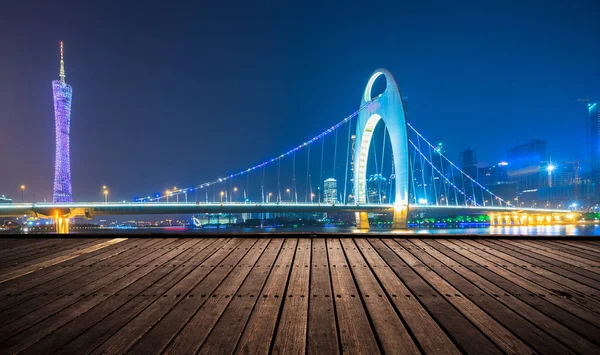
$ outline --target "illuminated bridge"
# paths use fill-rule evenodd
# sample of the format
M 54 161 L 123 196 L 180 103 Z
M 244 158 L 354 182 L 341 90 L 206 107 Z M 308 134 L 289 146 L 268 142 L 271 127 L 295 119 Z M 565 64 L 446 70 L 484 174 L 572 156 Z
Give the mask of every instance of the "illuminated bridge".
M 387 212 L 393 214 L 392 229 L 407 229 L 409 212 L 436 211 L 450 215 L 465 214 L 487 214 L 491 225 L 512 225 L 547 224 L 576 219 L 576 215 L 566 209 L 538 208 L 527 208 L 517 201 L 505 200 L 472 177 L 447 158 L 442 143 L 434 144 L 407 121 L 402 96 L 393 76 L 386 69 L 378 69 L 372 74 L 362 95 L 359 109 L 328 129 L 282 154 L 276 155 L 258 164 L 201 184 L 184 188 L 174 188 L 140 198 L 134 198 L 132 202 L 108 203 L 108 190 L 104 190 L 106 202 L 48 204 L 41 203 L 0 206 L 0 216 L 33 216 L 55 218 L 58 233 L 68 233 L 68 218 L 80 216 L 90 218 L 103 215 L 226 213 L 289 213 L 352 212 L 356 214 L 357 228 L 369 229 L 368 213 Z M 377 94 L 377 83 L 385 79 L 382 92 Z

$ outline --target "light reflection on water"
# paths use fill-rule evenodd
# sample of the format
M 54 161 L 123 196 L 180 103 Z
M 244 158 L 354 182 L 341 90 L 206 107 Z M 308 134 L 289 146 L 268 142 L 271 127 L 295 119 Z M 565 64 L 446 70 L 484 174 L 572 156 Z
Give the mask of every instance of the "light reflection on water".
M 102 233 L 169 233 L 200 234 L 230 234 L 283 233 L 341 233 L 364 234 L 421 235 L 496 235 L 519 236 L 600 236 L 600 225 L 556 225 L 552 226 L 503 226 L 479 228 L 441 228 L 421 229 L 413 228 L 402 231 L 391 231 L 390 229 L 376 228 L 367 231 L 363 230 L 359 230 L 353 227 L 298 228 L 238 228 L 202 229 L 190 230 L 185 227 L 149 228 L 126 230 L 117 230 L 113 229 L 103 230 Z

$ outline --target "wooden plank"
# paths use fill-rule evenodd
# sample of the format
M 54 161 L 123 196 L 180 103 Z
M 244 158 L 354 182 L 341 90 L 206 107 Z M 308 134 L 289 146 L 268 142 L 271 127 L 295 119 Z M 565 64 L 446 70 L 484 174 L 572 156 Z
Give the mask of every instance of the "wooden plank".
M 57 279 L 71 273 L 75 273 L 79 274 L 84 273 L 86 269 L 97 263 L 122 253 L 138 245 L 137 239 L 128 239 L 128 240 L 105 247 L 79 256 L 73 259 L 38 270 L 34 273 L 22 276 L 0 284 L 0 305 L 4 299 L 6 299 L 14 294 L 23 293 L 35 287 Z
M 589 278 L 593 280 L 598 280 L 599 274 L 594 271 L 596 270 L 580 263 L 573 262 L 565 258 L 558 257 L 540 249 L 535 249 L 519 243 L 515 244 L 512 240 L 505 240 L 503 244 L 508 248 L 513 248 L 521 253 L 537 259 L 555 268 L 557 274 L 560 269 L 563 269 Z
M 368 239 L 368 241 L 382 258 L 407 287 L 411 291 L 403 296 L 407 298 L 414 297 L 421 303 L 459 347 L 462 352 L 469 353 L 480 353 L 484 349 L 485 353 L 502 354 L 499 348 L 472 323 L 461 313 L 454 307 L 437 291 L 429 284 L 422 279 L 405 261 L 394 252 L 395 246 L 390 247 L 381 240 L 377 239 Z
M 499 251 L 516 258 L 525 261 L 521 266 L 533 265 L 534 267 L 544 269 L 567 278 L 576 280 L 578 282 L 596 289 L 600 288 L 600 282 L 596 274 L 576 267 L 570 264 L 555 260 L 508 243 L 495 243 L 491 240 L 479 240 L 480 244 L 495 251 Z
M 217 322 L 206 339 L 199 351 L 200 354 L 232 354 L 241 336 L 243 331 L 257 300 L 261 294 L 265 282 L 273 269 L 272 266 L 279 254 L 284 242 L 284 238 L 278 238 L 271 241 L 264 251 L 256 265 L 251 269 L 250 273 Z M 137 353 L 143 353 L 145 349 L 135 348 Z
M 464 240 L 460 242 L 470 245 L 473 252 L 484 253 L 484 255 L 488 255 L 503 259 L 504 261 L 498 261 L 503 265 L 512 264 L 521 269 L 519 275 L 539 284 L 551 291 L 568 294 L 574 294 L 573 298 L 585 303 L 585 306 L 594 310 L 600 310 L 600 301 L 585 295 L 597 295 L 597 290 L 582 283 L 575 279 L 570 279 L 559 274 L 558 270 L 550 271 L 544 268 L 536 267 L 535 264 L 529 264 L 522 259 L 518 259 L 514 256 L 500 251 L 496 249 L 487 251 L 480 249 L 483 247 L 482 243 L 476 242 L 469 240 Z
M 272 351 L 272 353 L 279 354 L 305 354 L 306 350 L 309 298 L 310 277 L 311 251 L 312 251 L 311 240 L 306 238 L 301 238 L 298 242 L 287 287 L 284 294 L 283 304 L 279 319 Z
M 298 242 L 296 238 L 287 238 L 284 244 L 261 293 L 261 297 L 257 300 L 249 319 L 234 352 L 245 354 L 261 354 L 269 352 L 285 291 Z
M 542 289 L 527 289 L 521 286 L 522 282 L 515 283 L 511 282 L 511 272 L 498 268 L 482 267 L 488 265 L 489 261 L 467 253 L 466 251 L 461 254 L 455 249 L 432 240 L 423 240 L 422 242 L 432 248 L 429 253 L 444 261 L 446 265 L 454 264 L 454 268 L 458 267 L 459 272 L 467 276 L 466 270 L 481 276 L 485 281 L 470 275 L 471 280 L 478 280 L 478 284 L 487 287 L 495 295 L 507 297 L 509 295 L 522 301 L 541 311 L 562 324 L 577 332 L 596 344 L 600 344 L 600 329 L 592 323 L 585 321 L 573 314 L 573 307 L 587 313 L 586 309 L 561 297 L 552 296 L 542 297 L 537 294 Z M 445 254 L 449 259 L 445 259 L 435 251 Z M 502 288 L 504 292 L 499 290 L 493 291 L 495 287 Z M 463 256 L 463 254 L 473 257 Z
M 460 352 L 450 339 L 426 310 L 419 302 L 415 296 L 394 273 L 386 263 L 364 238 L 356 238 L 355 242 L 372 271 L 380 282 L 387 295 L 395 306 L 396 310 L 406 322 L 408 327 L 418 342 L 423 352 L 430 354 L 458 354 Z
M 47 274 L 60 270 L 67 272 L 71 270 L 75 264 L 80 263 L 87 259 L 96 257 L 102 254 L 130 248 L 137 243 L 135 238 L 131 238 L 127 240 L 92 252 L 87 254 L 81 255 L 73 259 L 65 261 L 62 263 L 51 266 L 35 272 L 35 275 L 29 274 L 0 284 L 0 300 L 11 295 L 7 290 L 13 287 L 20 287 L 20 285 L 26 282 L 32 282 L 44 277 Z M 28 287 L 23 286 L 22 290 L 26 290 Z
M 172 341 L 209 297 L 213 296 L 217 296 L 213 293 L 221 283 L 236 267 L 243 259 L 246 254 L 251 250 L 257 239 L 250 239 L 244 238 L 241 243 L 232 249 L 231 253 L 224 258 L 218 265 L 214 265 L 213 270 L 199 283 L 189 291 L 190 298 L 187 294 L 181 294 L 181 301 L 176 304 L 149 332 L 146 336 L 152 338 L 154 346 L 153 352 L 160 353 Z
M 310 293 L 309 298 L 308 330 L 307 335 L 307 354 L 311 355 L 324 354 L 330 354 L 334 355 L 340 353 L 338 332 L 337 331 L 334 302 L 332 296 L 333 292 L 329 272 L 329 263 L 326 246 L 325 239 L 321 238 L 314 238 L 312 243 Z
M 541 353 L 566 353 L 570 351 L 561 342 L 563 342 L 574 351 L 578 350 L 591 353 L 600 352 L 600 348 L 584 338 L 517 298 L 509 296 L 504 290 L 478 275 L 465 268 L 454 267 L 456 262 L 423 242 L 419 240 L 403 241 L 397 241 L 406 248 L 411 248 L 411 253 L 427 264 L 439 275 L 458 289 L 468 298 L 491 315 L 507 328 L 510 329 L 530 346 Z
M 543 246 L 553 248 L 551 249 L 569 253 L 589 259 L 596 262 L 600 262 L 600 253 L 596 252 L 589 251 L 585 249 L 582 249 L 576 246 L 576 244 L 567 243 L 566 241 L 560 240 L 552 241 L 554 240 L 550 240 L 543 243 L 534 240 L 534 244 L 543 247 Z
M 34 311 L 41 307 L 51 304 L 62 297 L 71 297 L 74 293 L 81 294 L 80 289 L 90 283 L 90 278 L 76 278 L 67 280 L 70 281 L 61 287 L 52 289 L 50 288 L 53 284 L 50 285 L 48 291 L 44 291 L 45 287 L 43 284 L 38 288 L 29 290 L 22 294 L 20 293 L 15 296 L 0 303 L 0 309 L 3 309 L 0 313 L 0 325 L 3 325 Z M 124 255 L 120 258 L 108 262 L 114 262 L 114 264 L 103 264 L 95 267 L 93 277 L 100 284 L 103 277 L 117 271 L 124 266 L 153 252 L 155 249 L 146 249 L 139 253 L 132 252 Z M 171 242 L 167 240 L 156 240 L 154 245 L 158 248 Z M 111 265 L 106 267 L 100 266 Z
M 252 269 L 256 264 L 269 242 L 269 239 L 250 239 L 246 239 L 255 243 L 252 248 L 223 280 L 221 284 L 216 288 L 181 330 L 162 353 L 165 354 L 187 354 L 196 353 L 199 349 L 215 324 L 231 300 L 235 295 L 241 285 Z
M 512 333 L 484 311 L 477 305 L 471 301 L 461 292 L 435 273 L 431 272 L 432 270 L 412 255 L 395 241 L 385 240 L 384 242 L 425 280 L 454 306 L 477 327 L 502 349 L 508 353 L 531 353 L 532 349 Z
M 9 322 L 6 322 L 0 329 L 0 341 L 3 341 L 56 314 L 75 303 L 82 302 L 88 304 L 92 301 L 99 302 L 109 295 L 108 293 L 103 293 L 104 288 L 116 285 L 120 285 L 124 282 L 135 281 L 132 277 L 143 276 L 144 264 L 159 258 L 168 253 L 169 249 L 160 250 L 150 253 L 135 260 L 136 266 L 130 267 L 122 267 L 108 275 L 92 282 L 86 280 L 77 285 L 77 295 L 65 295 L 56 299 L 52 302 L 48 303 L 42 299 L 42 303 L 38 305 L 35 310 L 30 312 L 26 309 L 16 309 L 15 312 L 25 314 Z
M 20 309 L 31 311 L 35 309 L 35 305 L 46 304 L 56 298 L 74 291 L 79 287 L 75 280 L 87 280 L 81 278 L 93 273 L 94 277 L 99 277 L 104 273 L 108 273 L 117 269 L 117 266 L 110 267 L 110 262 L 118 262 L 118 260 L 127 260 L 126 257 L 136 257 L 137 248 L 133 248 L 114 259 L 110 258 L 88 267 L 61 275 L 58 277 L 40 275 L 39 280 L 37 278 L 31 279 L 29 283 L 24 283 L 21 291 L 21 285 L 17 285 L 14 289 L 8 289 L 13 294 L 0 302 L 0 319 L 9 320 L 10 317 L 2 313 L 15 307 L 19 306 Z M 152 244 L 160 243 L 160 239 L 148 240 Z M 46 270 L 42 269 L 34 272 L 24 277 Z M 32 281 L 36 285 L 33 287 L 27 287 Z M 103 268 L 100 272 L 97 268 Z M 59 269 L 58 272 L 66 270 Z M 0 325 L 5 322 L 0 321 Z
M 84 248 L 78 248 L 66 250 L 63 252 L 55 253 L 50 255 L 46 258 L 35 259 L 35 262 L 28 265 L 22 265 L 23 267 L 16 269 L 9 273 L 4 274 L 0 279 L 0 283 L 26 275 L 35 271 L 49 267 L 77 257 L 84 254 L 89 253 L 126 240 L 123 238 L 116 238 L 100 243 L 95 243 L 83 244 Z
M 67 243 L 63 240 L 40 239 L 38 240 L 32 240 L 32 243 L 28 243 L 20 245 L 14 248 L 3 250 L 0 252 L 0 256 L 2 261 L 2 265 L 10 264 L 11 260 L 16 260 L 29 254 L 34 254 L 38 252 L 43 251 L 61 246 Z
M 0 263 L 0 272 L 4 273 L 7 268 L 11 268 L 23 265 L 27 265 L 36 260 L 45 258 L 53 254 L 79 248 L 82 246 L 88 246 L 92 244 L 101 242 L 103 240 L 95 239 L 87 239 L 64 240 L 60 242 L 48 243 L 42 247 L 26 250 L 21 250 L 18 252 L 5 256 Z
M 189 296 L 196 297 L 203 297 L 198 293 L 193 293 L 196 286 L 200 284 L 214 269 L 242 243 L 243 239 L 233 238 L 210 247 L 194 265 L 192 271 L 155 301 L 93 351 L 93 353 L 121 353 L 128 352 L 137 353 L 135 349 L 129 349 L 139 341 L 138 346 L 143 346 L 144 341 L 154 342 L 153 331 L 156 327 L 180 301 Z M 159 333 L 156 339 L 158 345 L 163 343 Z M 158 346 L 148 348 L 153 350 Z
M 441 240 L 436 240 L 440 243 L 450 248 L 455 248 L 453 250 L 514 283 L 529 291 L 529 296 L 533 297 L 537 295 L 540 296 L 585 320 L 597 326 L 597 316 L 586 307 L 585 300 L 559 297 L 556 291 L 551 292 L 542 285 L 537 284 L 522 276 L 528 270 L 520 268 L 513 269 L 502 266 L 505 261 L 490 254 L 486 254 L 475 248 L 470 248 L 469 245 L 462 244 L 457 241 Z
M 52 246 L 24 255 L 22 255 L 11 260 L 6 260 L 0 268 L 1 280 L 5 279 L 6 274 L 14 272 L 15 270 L 30 266 L 30 265 L 39 263 L 79 250 L 104 241 L 85 239 L 81 240 L 76 240 L 71 243 L 65 243 L 61 245 Z
M 73 303 L 41 321 L 27 326 L 14 327 L 12 326 L 0 329 L 0 333 L 3 337 L 3 349 L 10 353 L 21 351 L 25 347 L 38 340 L 45 335 L 66 324 L 97 305 L 103 302 L 111 296 L 123 291 L 133 284 L 142 289 L 153 283 L 157 279 L 153 276 L 161 277 L 160 273 L 151 273 L 157 269 L 146 264 L 151 263 L 159 266 L 169 261 L 183 251 L 172 248 L 168 248 L 165 250 L 157 251 L 149 256 L 139 267 L 133 270 L 129 270 L 125 269 L 123 274 L 111 283 L 100 288 L 94 288 L 94 294 L 85 297 L 77 302 Z M 185 240 L 180 240 L 173 243 L 178 245 L 185 242 Z M 137 289 L 131 291 L 135 293 Z
M 3 264 L 8 261 L 14 260 L 30 254 L 34 254 L 41 251 L 56 249 L 66 246 L 70 246 L 76 240 L 66 239 L 67 238 L 55 239 L 45 238 L 43 239 L 28 239 L 26 243 L 21 244 L 14 248 L 3 250 L 0 252 L 0 256 Z M 88 241 L 91 239 L 77 239 L 81 242 Z
M 334 299 L 341 343 L 341 348 L 343 353 L 361 353 L 370 354 L 381 353 L 376 338 L 363 305 L 358 291 L 356 287 L 339 239 L 328 238 L 326 242 L 327 246 L 330 263 L 330 271 L 335 298 Z
M 596 241 L 591 242 L 591 244 L 587 243 L 586 241 L 578 240 L 559 240 L 556 242 L 560 242 L 564 244 L 571 245 L 572 245 L 580 249 L 585 250 L 591 253 L 593 253 L 597 255 L 600 253 L 600 244 Z
M 352 240 L 344 238 L 341 242 L 344 251 L 348 262 L 348 268 L 351 272 L 358 287 L 359 292 L 357 296 L 361 297 L 373 325 L 374 331 L 384 353 L 398 352 L 404 354 L 420 354 L 420 350 L 415 343 L 404 325 L 402 320 L 396 312 L 390 300 L 379 284 L 377 280 L 364 259 L 358 250 L 356 245 Z M 371 265 L 372 268 L 377 268 L 377 265 Z
M 597 273 L 600 273 L 599 266 L 600 268 L 600 263 L 596 261 L 581 257 L 567 252 L 561 251 L 543 246 L 529 241 L 524 240 L 519 242 L 521 247 L 529 250 L 552 258 L 556 260 L 561 260 L 568 263 L 589 271 Z
M 113 296 L 66 325 L 58 329 L 26 350 L 31 353 L 37 353 L 44 350 L 52 353 L 77 354 L 90 352 L 118 330 L 125 324 L 158 298 L 162 297 L 165 292 L 189 273 L 192 268 L 184 266 L 201 252 L 212 245 L 216 240 L 202 240 L 196 249 L 197 240 L 190 239 L 179 247 L 180 253 L 165 264 L 156 266 L 152 272 L 119 292 L 121 297 Z

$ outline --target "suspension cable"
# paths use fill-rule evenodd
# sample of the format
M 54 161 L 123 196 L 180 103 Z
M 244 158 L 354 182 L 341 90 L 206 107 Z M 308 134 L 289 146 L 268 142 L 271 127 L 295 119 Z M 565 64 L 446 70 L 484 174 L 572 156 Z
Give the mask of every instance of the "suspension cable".
M 308 202 L 310 182 L 310 151 L 311 145 L 309 145 L 307 149 L 307 160 L 306 179 L 305 198 L 305 203 Z
M 417 147 L 413 142 L 413 141 L 409 139 L 409 142 L 428 163 L 433 166 L 433 165 L 421 151 Z M 472 200 L 472 199 L 467 196 L 464 192 L 458 189 L 458 188 L 456 185 L 452 184 L 453 187 L 458 190 L 461 194 L 465 196 L 465 199 Z M 438 169 L 434 166 L 434 170 L 439 173 L 440 173 Z M 444 179 L 445 179 L 447 180 L 448 179 L 444 177 Z
M 441 152 L 440 154 L 445 160 L 449 162 L 451 166 L 452 166 L 469 179 L 471 180 L 477 185 L 491 195 L 500 201 L 506 203 L 504 204 L 509 205 L 509 203 L 495 194 L 475 180 L 463 171 L 444 155 Z M 420 133 L 409 123 L 407 123 L 408 128 L 409 127 L 420 137 L 429 145 L 432 146 L 432 144 Z
M 347 190 L 348 174 L 350 155 L 351 139 L 352 123 L 351 119 L 348 123 L 348 137 L 347 150 L 346 165 L 345 170 L 344 189 L 343 200 L 343 204 L 346 204 L 347 200 Z
M 280 179 L 281 159 L 278 159 L 277 164 L 277 187 L 278 191 L 277 202 L 281 202 L 281 194 Z
M 338 134 L 338 130 L 336 129 L 335 135 L 334 152 L 333 171 L 333 172 L 332 176 L 335 180 L 336 176 L 337 156 L 337 152 Z
M 437 190 L 434 173 L 433 166 L 433 164 L 431 164 L 432 168 L 431 172 L 432 176 L 432 181 L 435 201 L 436 206 L 438 206 L 438 199 Z M 433 161 L 431 154 L 431 147 L 428 147 L 429 157 L 430 160 Z
M 319 194 L 318 198 L 318 202 L 321 203 L 321 195 L 323 192 L 324 184 L 322 174 L 323 176 L 323 160 L 324 156 L 325 136 L 321 141 L 321 158 L 320 162 L 319 179 L 319 183 L 318 194 Z

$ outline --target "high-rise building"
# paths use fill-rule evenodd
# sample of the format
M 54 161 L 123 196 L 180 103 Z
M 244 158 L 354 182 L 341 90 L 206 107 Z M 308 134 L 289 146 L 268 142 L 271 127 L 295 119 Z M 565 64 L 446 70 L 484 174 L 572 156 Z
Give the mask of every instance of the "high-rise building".
M 591 181 L 595 186 L 595 204 L 600 203 L 600 109 L 598 103 L 588 103 L 588 117 L 590 124 L 590 130 L 589 134 L 590 142 L 590 154 L 591 176 Z
M 70 122 L 72 91 L 72 87 L 66 83 L 65 78 L 63 43 L 61 40 L 60 45 L 60 70 L 59 74 L 60 80 L 52 81 L 55 113 L 55 130 L 56 136 L 55 159 L 55 170 L 53 200 L 55 202 L 72 202 L 72 192 L 70 162 Z
M 332 178 L 329 178 L 324 181 L 324 199 L 325 203 L 329 204 L 333 204 L 337 202 L 337 183 L 336 179 Z
M 390 189 L 390 184 L 389 180 L 384 177 L 380 174 L 373 174 L 368 177 L 367 182 L 367 203 L 390 203 L 388 196 Z
M 507 153 L 508 173 L 509 180 L 516 183 L 519 191 L 530 190 L 536 189 L 545 186 L 544 184 L 547 179 L 547 172 L 544 177 L 542 170 L 547 162 L 546 142 L 538 139 L 534 139 L 529 142 L 509 149 Z M 546 180 L 542 179 L 546 176 Z
M 476 153 L 473 149 L 468 149 L 460 152 L 460 157 L 461 169 L 471 177 L 477 181 L 477 175 L 478 171 L 477 166 L 477 158 Z

